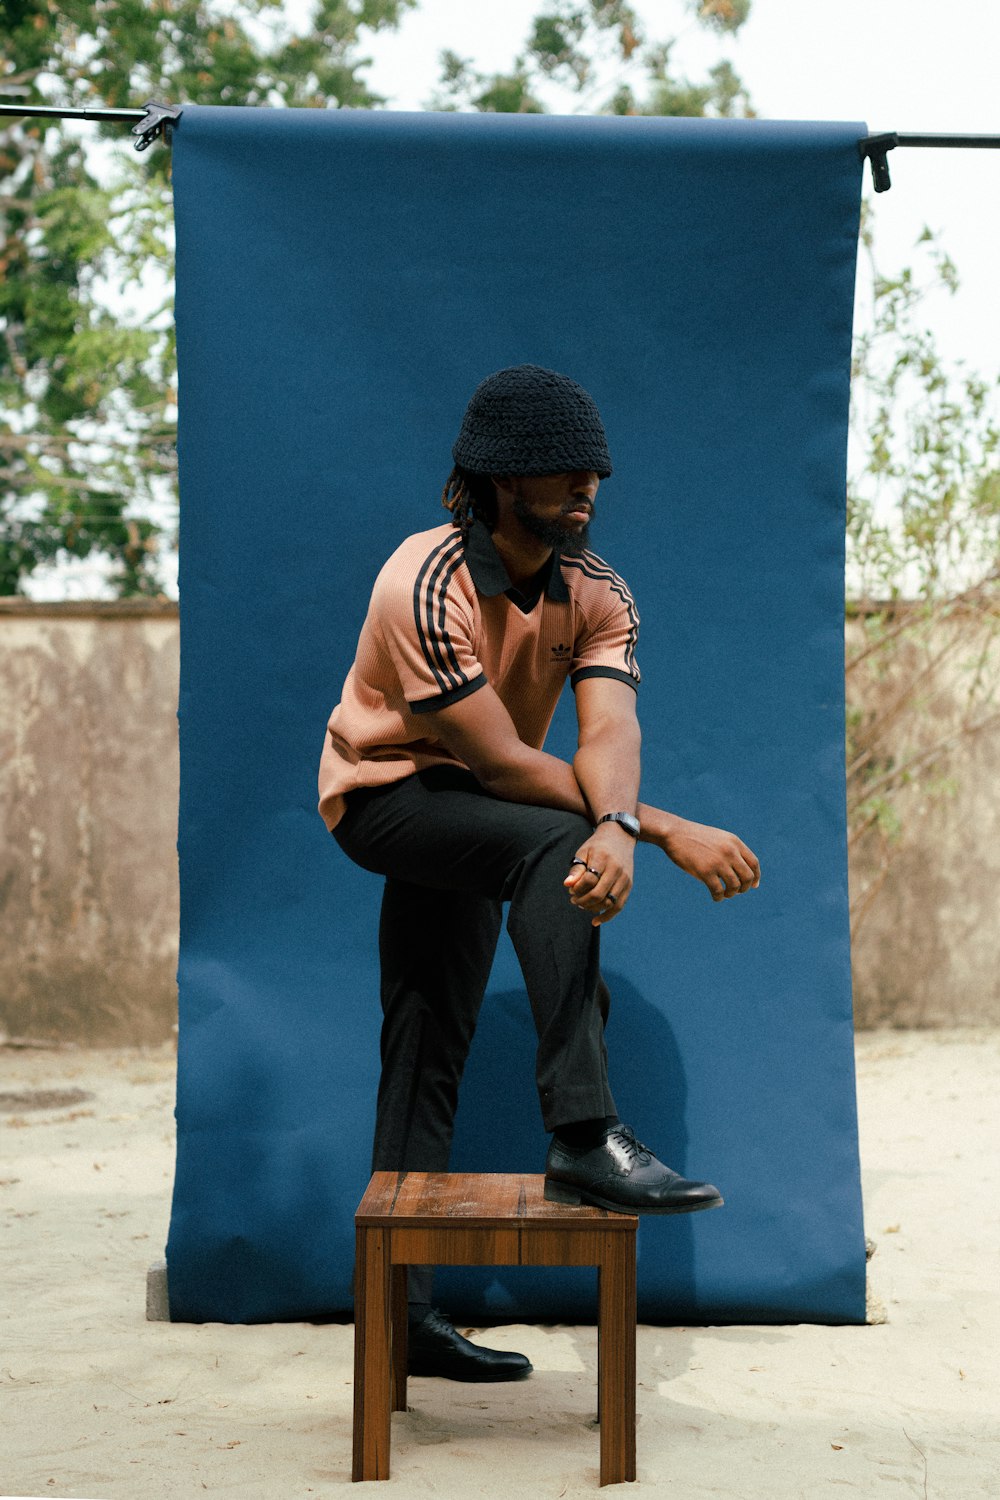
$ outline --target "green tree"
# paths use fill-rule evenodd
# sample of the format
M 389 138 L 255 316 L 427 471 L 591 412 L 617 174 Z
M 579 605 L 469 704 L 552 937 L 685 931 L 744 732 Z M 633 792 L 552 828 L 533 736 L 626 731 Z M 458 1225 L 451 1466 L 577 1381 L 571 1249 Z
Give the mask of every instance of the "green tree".
M 863 463 L 848 487 L 847 755 L 849 835 L 852 863 L 852 925 L 856 932 L 888 876 L 906 829 L 912 837 L 936 798 L 956 790 L 948 759 L 957 745 L 1000 721 L 996 707 L 1000 626 L 1000 435 L 997 423 L 998 378 L 990 381 L 944 361 L 920 317 L 925 300 L 936 287 L 955 294 L 959 284 L 956 267 L 927 228 L 916 244 L 930 268 L 884 276 L 874 262 L 870 212 L 862 217 L 861 246 L 868 263 L 873 309 L 870 326 L 856 337 L 853 355 L 852 418 L 863 448 Z
M 0 120 L 0 579 L 0 593 L 17 593 L 34 568 L 64 552 L 81 558 L 97 551 L 115 560 L 114 586 L 122 596 L 157 593 L 156 559 L 164 530 L 143 515 L 161 497 L 175 493 L 175 356 L 171 311 L 172 237 L 168 151 L 158 148 L 137 157 L 121 124 L 80 125 L 28 118 Z M 412 0 L 318 0 L 307 33 L 293 36 L 282 24 L 280 0 L 108 0 L 99 7 L 81 0 L 5 0 L 0 77 L 4 102 L 73 106 L 135 107 L 150 97 L 206 103 L 321 107 L 370 106 L 383 102 L 362 81 L 366 59 L 358 52 L 365 33 L 395 25 Z M 161 288 L 159 305 L 150 305 L 149 286 Z M 109 295 L 126 301 L 111 311 Z
M 17 593 L 35 568 L 62 555 L 104 554 L 114 559 L 113 585 L 121 596 L 158 593 L 157 560 L 161 546 L 175 543 L 173 532 L 148 518 L 159 502 L 176 511 L 172 232 L 168 150 L 136 156 L 121 125 L 55 123 L 29 119 L 0 122 L 0 479 L 0 593 Z M 363 83 L 362 37 L 396 23 L 415 0 L 317 0 L 307 32 L 295 34 L 282 23 L 281 0 L 107 0 L 99 7 L 80 1 L 7 0 L 0 72 L 4 100 L 72 107 L 133 107 L 150 97 L 235 105 L 368 108 L 384 102 Z M 485 77 L 447 53 L 438 107 L 542 111 L 546 85 L 571 85 L 582 109 L 695 115 L 752 113 L 742 86 L 727 62 L 711 70 L 709 82 L 695 86 L 670 76 L 670 44 L 646 41 L 632 7 L 620 0 L 550 1 L 534 22 L 526 48 L 510 73 Z M 736 33 L 749 13 L 750 0 L 684 0 L 696 22 L 720 33 Z
M 440 85 L 429 103 L 432 109 L 544 113 L 555 84 L 579 112 L 684 116 L 755 117 L 748 94 L 728 60 L 711 67 L 707 81 L 695 84 L 671 75 L 671 55 L 677 40 L 659 41 L 647 37 L 635 9 L 623 0 L 550 0 L 534 19 L 527 41 L 507 72 L 484 73 L 450 49 L 442 52 Z M 701 26 L 718 35 L 735 35 L 749 16 L 751 0 L 684 0 L 684 10 Z

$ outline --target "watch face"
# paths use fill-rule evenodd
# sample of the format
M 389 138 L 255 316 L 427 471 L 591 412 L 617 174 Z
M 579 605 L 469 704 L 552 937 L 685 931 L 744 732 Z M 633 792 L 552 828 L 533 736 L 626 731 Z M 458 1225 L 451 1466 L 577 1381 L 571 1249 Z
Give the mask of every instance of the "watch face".
M 632 836 L 638 838 L 641 831 L 640 821 L 632 815 L 622 812 L 605 815 L 600 821 L 615 821 L 625 828 Z

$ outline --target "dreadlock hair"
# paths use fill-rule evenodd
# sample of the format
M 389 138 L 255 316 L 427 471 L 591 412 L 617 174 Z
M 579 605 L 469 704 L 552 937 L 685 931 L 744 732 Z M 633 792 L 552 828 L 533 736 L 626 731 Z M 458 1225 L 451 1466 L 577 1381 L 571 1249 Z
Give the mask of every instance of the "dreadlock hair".
M 452 513 L 452 524 L 460 529 L 464 541 L 467 536 L 474 517 L 480 518 L 491 532 L 498 520 L 495 488 L 489 474 L 474 473 L 457 464 L 452 470 L 442 492 L 442 505 Z

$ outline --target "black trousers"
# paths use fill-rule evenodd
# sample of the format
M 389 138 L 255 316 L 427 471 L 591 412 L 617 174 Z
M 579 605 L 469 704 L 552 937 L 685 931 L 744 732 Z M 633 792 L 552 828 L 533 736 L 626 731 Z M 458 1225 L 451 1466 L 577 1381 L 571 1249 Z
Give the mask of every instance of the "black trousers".
M 386 876 L 379 932 L 382 1007 L 381 1060 L 372 1170 L 447 1171 L 460 1082 L 498 942 L 503 902 L 509 902 L 507 928 L 519 960 L 537 1032 L 536 1081 L 544 1128 L 616 1113 L 608 1082 L 604 1029 L 610 997 L 599 972 L 599 931 L 589 914 L 572 905 L 563 882 L 575 853 L 593 830 L 588 818 L 570 812 L 506 801 L 486 792 L 470 771 L 437 766 L 384 787 L 352 791 L 334 835 L 343 851 L 360 866 Z

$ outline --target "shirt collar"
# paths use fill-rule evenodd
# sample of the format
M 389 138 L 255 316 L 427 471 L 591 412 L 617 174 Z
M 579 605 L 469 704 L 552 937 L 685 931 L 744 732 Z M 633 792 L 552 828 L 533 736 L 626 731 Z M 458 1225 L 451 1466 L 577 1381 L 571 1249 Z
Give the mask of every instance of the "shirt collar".
M 477 591 L 485 597 L 492 597 L 502 593 L 509 594 L 513 587 L 503 561 L 496 549 L 489 531 L 482 521 L 473 517 L 465 545 L 465 559 Z M 570 596 L 559 562 L 559 553 L 554 549 L 544 569 L 537 577 L 531 592 L 544 590 L 549 598 L 558 602 L 568 602 Z

